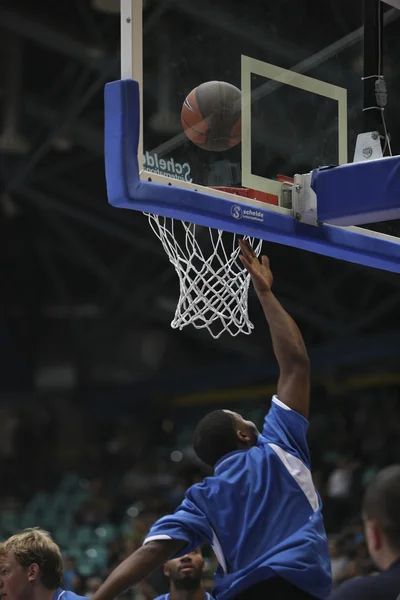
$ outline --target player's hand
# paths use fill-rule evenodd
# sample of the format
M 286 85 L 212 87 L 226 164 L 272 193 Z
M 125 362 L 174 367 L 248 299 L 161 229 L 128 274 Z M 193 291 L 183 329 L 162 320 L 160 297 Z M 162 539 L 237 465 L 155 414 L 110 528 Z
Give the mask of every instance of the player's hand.
M 261 262 L 260 262 L 248 241 L 243 239 L 238 241 L 241 251 L 241 253 L 239 257 L 242 263 L 249 273 L 251 277 L 253 284 L 257 294 L 261 294 L 269 292 L 271 289 L 273 281 L 273 276 L 269 264 L 269 260 L 266 256 L 262 256 Z

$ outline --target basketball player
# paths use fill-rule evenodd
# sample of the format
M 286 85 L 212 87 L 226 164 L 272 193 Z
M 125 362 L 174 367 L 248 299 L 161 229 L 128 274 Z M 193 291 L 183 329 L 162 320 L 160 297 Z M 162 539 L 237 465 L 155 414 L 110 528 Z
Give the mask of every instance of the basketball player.
M 210 594 L 204 591 L 202 580 L 204 569 L 204 562 L 200 547 L 195 550 L 179 558 L 170 560 L 164 564 L 164 573 L 170 582 L 170 593 L 159 596 L 156 600 L 213 600 Z
M 0 545 L 0 594 L 1 600 L 58 600 L 76 600 L 85 598 L 72 592 L 61 589 L 63 574 L 62 557 L 59 549 L 48 533 L 38 528 L 26 529 L 20 533 L 11 537 Z
M 381 572 L 377 575 L 366 577 L 359 577 L 348 581 L 339 586 L 330 596 L 330 600 L 396 600 L 400 594 L 400 465 L 395 465 L 386 468 L 379 472 L 366 491 L 363 503 L 363 515 L 366 540 L 370 556 Z
M 214 468 L 214 475 L 189 489 L 184 500 L 174 514 L 162 518 L 154 524 L 142 547 L 127 559 L 113 572 L 92 600 L 111 600 L 146 576 L 156 567 L 172 556 L 187 554 L 204 542 L 211 544 L 220 563 L 215 578 L 214 596 L 219 600 L 238 597 L 242 600 L 269 598 L 276 600 L 324 599 L 328 596 L 331 586 L 329 550 L 321 513 L 321 501 L 312 483 L 309 452 L 306 440 L 309 406 L 309 361 L 300 330 L 271 292 L 273 278 L 266 256 L 260 262 L 247 242 L 241 241 L 241 260 L 250 275 L 270 329 L 274 350 L 280 369 L 277 391 L 260 434 L 253 423 L 228 410 L 218 410 L 210 413 L 199 422 L 194 434 L 194 448 L 200 459 Z

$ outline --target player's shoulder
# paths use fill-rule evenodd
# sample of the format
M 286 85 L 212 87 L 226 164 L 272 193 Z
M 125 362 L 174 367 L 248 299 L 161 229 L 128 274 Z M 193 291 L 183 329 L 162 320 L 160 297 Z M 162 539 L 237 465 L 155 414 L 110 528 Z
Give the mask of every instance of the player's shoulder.
M 400 594 L 400 587 L 398 590 L 394 590 L 392 597 L 390 592 L 385 584 L 385 577 L 382 577 L 383 574 L 378 574 L 365 577 L 358 577 L 347 581 L 342 584 L 331 593 L 328 600 L 383 600 L 384 597 L 387 600 L 396 600 L 398 595 Z
M 60 590 L 61 593 L 58 596 L 56 600 L 86 600 L 88 599 L 84 596 L 79 595 L 74 592 L 67 590 Z
M 168 598 L 169 594 L 163 594 L 158 596 L 153 600 L 168 600 Z
M 216 476 L 209 476 L 204 478 L 201 482 L 196 483 L 189 487 L 186 492 L 186 498 L 193 501 L 197 501 L 195 499 L 206 498 L 215 493 L 218 483 Z
M 309 462 L 307 441 L 306 440 L 307 431 L 309 426 L 309 421 L 302 415 L 282 402 L 276 395 L 272 399 L 271 407 L 265 418 L 261 434 L 262 438 L 265 438 L 269 443 L 282 444 L 293 449 L 294 447 L 301 450 L 303 454 L 306 452 L 307 456 L 301 457 Z
M 309 422 L 307 418 L 299 412 L 295 410 L 286 404 L 275 394 L 271 400 L 271 405 L 269 410 L 265 418 L 272 418 L 276 417 L 287 420 L 291 421 L 292 420 L 298 424 L 303 426 L 308 426 Z
M 201 510 L 206 514 L 211 510 L 211 507 L 215 507 L 215 503 L 218 503 L 218 499 L 220 496 L 221 490 L 224 486 L 224 482 L 217 476 L 210 476 L 204 478 L 202 481 L 193 485 L 186 491 L 185 500 L 192 504 Z

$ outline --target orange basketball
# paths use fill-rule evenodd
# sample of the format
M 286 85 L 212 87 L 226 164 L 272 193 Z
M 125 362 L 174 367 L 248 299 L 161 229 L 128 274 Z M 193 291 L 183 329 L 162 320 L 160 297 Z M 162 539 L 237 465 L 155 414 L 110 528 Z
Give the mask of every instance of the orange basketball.
M 194 144 L 208 151 L 223 151 L 233 147 L 241 141 L 241 91 L 236 87 L 226 82 L 212 81 L 200 85 L 189 93 L 183 104 L 181 114 L 182 125 L 186 135 Z

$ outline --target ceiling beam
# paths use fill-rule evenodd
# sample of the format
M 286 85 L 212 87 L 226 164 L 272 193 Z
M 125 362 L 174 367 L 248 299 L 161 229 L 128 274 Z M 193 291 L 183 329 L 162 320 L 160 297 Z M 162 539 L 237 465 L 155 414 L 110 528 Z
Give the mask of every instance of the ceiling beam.
M 295 58 L 305 56 L 306 52 L 303 48 L 287 39 L 283 39 L 282 35 L 276 36 L 270 31 L 266 32 L 261 26 L 258 27 L 253 24 L 250 28 L 246 28 L 241 20 L 232 15 L 229 9 L 225 10 L 218 7 L 218 3 L 214 2 L 198 1 L 193 3 L 186 0 L 170 0 L 170 5 L 180 12 L 189 16 L 196 22 L 203 21 L 209 27 L 215 28 L 226 32 L 239 39 L 267 52 L 269 56 L 278 54 L 286 60 L 291 61 Z
M 76 99 L 76 102 L 72 104 L 53 129 L 49 133 L 46 139 L 21 163 L 17 169 L 6 182 L 4 193 L 15 190 L 27 177 L 48 152 L 51 148 L 57 136 L 65 130 L 68 126 L 72 124 L 92 98 L 103 86 L 108 77 L 113 66 L 113 62 L 103 65 L 104 68 L 96 79 L 86 90 L 81 97 Z
M 57 51 L 86 65 L 100 71 L 104 68 L 105 60 L 109 58 L 101 47 L 90 46 L 74 38 L 62 30 L 58 25 L 50 26 L 28 16 L 21 11 L 2 8 L 0 10 L 0 20 L 1 26 L 21 36 L 49 49 Z M 118 67 L 115 63 L 115 73 L 118 74 Z
M 140 248 L 144 251 L 153 251 L 153 245 L 148 242 L 148 240 L 137 235 L 132 235 L 128 228 L 122 226 L 86 210 L 76 207 L 53 196 L 49 196 L 26 185 L 21 185 L 18 192 L 21 196 L 30 203 L 38 208 L 43 208 L 65 216 L 73 220 L 86 225 L 110 237 L 116 238 L 126 243 L 134 248 Z

